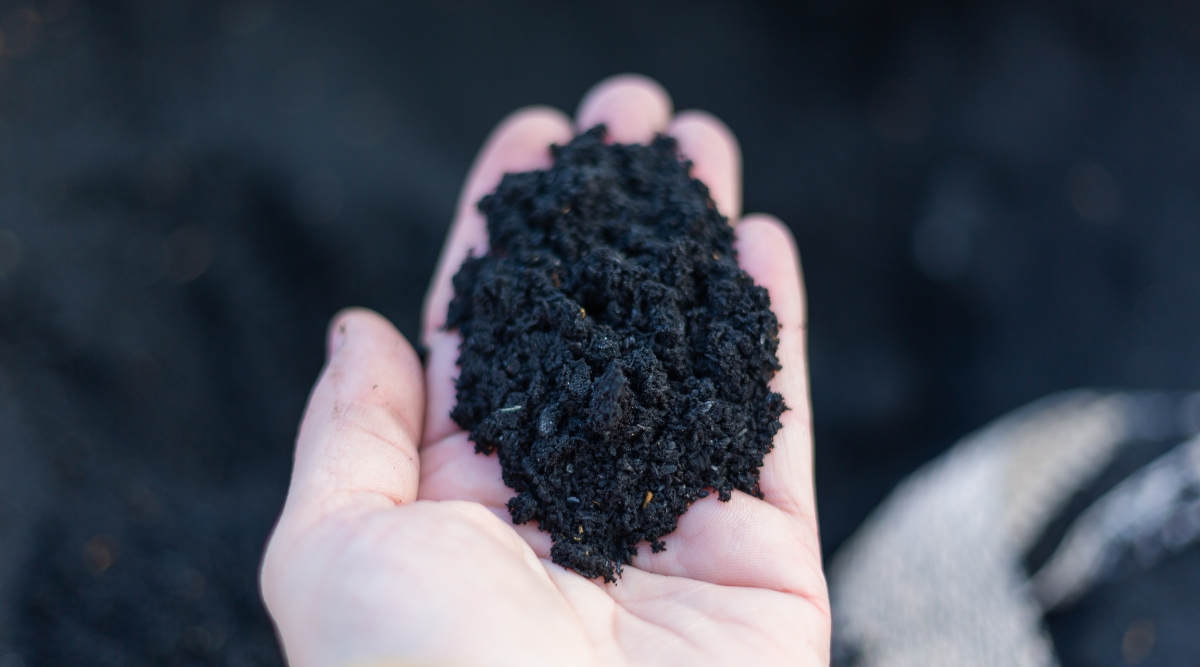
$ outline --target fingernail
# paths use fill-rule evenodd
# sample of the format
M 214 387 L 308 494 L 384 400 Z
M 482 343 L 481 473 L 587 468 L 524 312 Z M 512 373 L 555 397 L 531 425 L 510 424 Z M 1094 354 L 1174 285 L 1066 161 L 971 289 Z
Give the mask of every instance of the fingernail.
M 344 321 L 340 321 L 336 326 L 332 328 L 329 336 L 327 350 L 327 360 L 331 359 L 341 350 L 344 345 L 346 337 L 346 325 Z

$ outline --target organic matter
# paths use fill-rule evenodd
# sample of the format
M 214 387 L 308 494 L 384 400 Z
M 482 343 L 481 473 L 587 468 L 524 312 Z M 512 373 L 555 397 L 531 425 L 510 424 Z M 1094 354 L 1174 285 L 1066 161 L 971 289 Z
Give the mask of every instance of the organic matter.
M 454 421 L 470 432 L 478 453 L 498 453 L 505 483 L 517 492 L 507 505 L 515 523 L 535 521 L 553 537 L 552 560 L 585 576 L 614 581 L 645 539 L 657 553 L 689 505 L 713 490 L 726 502 L 735 489 L 760 497 L 759 470 L 777 432 L 784 402 L 767 384 L 780 367 L 776 357 L 778 326 L 766 292 L 738 267 L 732 230 L 669 137 L 659 136 L 648 145 L 607 144 L 602 125 L 553 150 L 554 165 L 546 170 L 506 174 L 496 190 L 478 203 L 486 217 L 491 247 L 484 257 L 469 257 L 455 276 L 447 326 L 462 333 Z

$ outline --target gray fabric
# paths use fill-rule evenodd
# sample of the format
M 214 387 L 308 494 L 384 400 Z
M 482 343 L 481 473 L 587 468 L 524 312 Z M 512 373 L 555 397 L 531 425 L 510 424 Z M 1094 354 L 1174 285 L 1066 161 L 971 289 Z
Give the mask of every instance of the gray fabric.
M 835 659 L 864 667 L 1010 666 L 1045 667 L 1057 664 L 1051 643 L 1042 628 L 1042 610 L 1022 571 L 1021 556 L 1077 488 L 1097 474 L 1136 427 L 1136 399 L 1126 395 L 1077 392 L 1047 399 L 1009 415 L 968 438 L 903 482 L 834 558 L 830 577 L 835 629 Z
M 1095 583 L 1114 569 L 1123 555 L 1130 552 L 1142 567 L 1151 567 L 1165 552 L 1181 550 L 1200 537 L 1200 436 L 1196 436 L 1156 460 L 1122 482 L 1094 503 L 1075 521 L 1050 559 L 1031 579 L 1033 591 L 1045 610 L 1051 610 L 1074 601 Z

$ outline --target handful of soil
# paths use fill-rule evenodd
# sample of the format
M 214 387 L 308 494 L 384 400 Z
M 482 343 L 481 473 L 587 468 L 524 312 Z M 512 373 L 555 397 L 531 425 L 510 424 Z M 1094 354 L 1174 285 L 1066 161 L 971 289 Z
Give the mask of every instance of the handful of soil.
M 649 145 L 606 144 L 602 125 L 552 149 L 555 163 L 549 170 L 506 174 L 495 192 L 478 203 L 487 220 L 491 248 L 485 257 L 468 257 L 453 280 L 456 293 L 449 307 L 447 326 L 462 333 L 454 420 L 470 433 L 479 453 L 498 453 L 505 483 L 518 493 L 507 505 L 516 524 L 534 520 L 553 537 L 552 560 L 587 577 L 614 581 L 645 539 L 657 553 L 691 503 L 713 490 L 726 502 L 734 489 L 761 497 L 758 471 L 779 427 L 784 400 L 767 385 L 779 365 L 776 355 L 778 325 L 765 290 L 738 267 L 729 222 L 718 213 L 705 185 L 689 175 L 690 164 L 677 156 L 675 140 L 660 135 Z

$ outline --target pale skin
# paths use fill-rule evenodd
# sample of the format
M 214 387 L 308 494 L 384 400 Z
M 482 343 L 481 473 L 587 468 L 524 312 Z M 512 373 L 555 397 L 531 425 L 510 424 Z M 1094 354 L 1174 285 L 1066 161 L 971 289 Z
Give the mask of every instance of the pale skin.
M 831 616 L 821 562 L 812 476 L 812 441 L 805 345 L 805 300 L 795 245 L 785 225 L 767 215 L 741 215 L 741 154 L 732 133 L 717 119 L 702 112 L 673 113 L 671 99 L 658 84 L 642 77 L 620 76 L 601 82 L 584 97 L 574 121 L 553 108 L 525 108 L 507 117 L 488 138 L 468 176 L 425 306 L 422 338 L 429 351 L 425 370 L 406 339 L 380 315 L 359 308 L 340 312 L 330 325 L 327 363 L 311 395 L 300 429 L 288 498 L 263 560 L 261 591 L 292 667 L 415 665 L 827 665 Z M 778 354 L 783 367 L 772 382 L 789 406 L 761 472 L 762 500 L 737 491 L 726 504 L 713 495 L 695 502 L 666 540 L 667 550 L 654 555 L 645 544 L 617 583 L 588 580 L 549 561 L 550 537 L 532 525 L 513 526 L 505 506 L 513 492 L 502 484 L 498 459 L 476 454 L 468 437 L 448 416 L 454 402 L 458 334 L 443 328 L 454 273 L 469 250 L 487 251 L 486 225 L 474 204 L 508 172 L 544 168 L 550 165 L 549 146 L 602 121 L 616 142 L 646 142 L 657 133 L 671 133 L 735 228 L 740 266 L 768 291 L 780 325 Z

